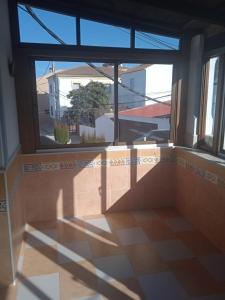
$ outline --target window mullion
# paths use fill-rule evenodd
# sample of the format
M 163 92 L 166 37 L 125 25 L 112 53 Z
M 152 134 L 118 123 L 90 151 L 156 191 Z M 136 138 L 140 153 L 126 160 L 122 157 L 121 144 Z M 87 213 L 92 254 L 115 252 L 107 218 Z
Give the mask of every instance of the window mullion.
M 80 17 L 77 16 L 76 19 L 76 38 L 77 46 L 80 46 L 81 44 L 81 38 L 80 23 Z
M 118 65 L 116 62 L 114 65 L 114 121 L 115 119 L 114 126 L 114 141 L 115 145 L 118 144 L 119 138 L 119 127 L 118 110 Z
M 218 90 L 216 102 L 215 122 L 214 132 L 213 145 L 213 153 L 218 154 L 220 147 L 221 126 L 222 111 L 221 109 L 223 97 L 223 93 L 224 73 L 224 56 L 220 56 L 220 61 L 218 79 Z

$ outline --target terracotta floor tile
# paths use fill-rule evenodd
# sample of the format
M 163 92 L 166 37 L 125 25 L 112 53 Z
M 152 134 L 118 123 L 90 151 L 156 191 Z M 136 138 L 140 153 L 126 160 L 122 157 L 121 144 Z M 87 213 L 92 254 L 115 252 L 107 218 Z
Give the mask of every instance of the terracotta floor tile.
M 58 225 L 58 238 L 59 242 L 69 242 L 77 240 L 86 240 L 87 238 L 87 234 L 85 234 L 85 229 L 74 223 L 68 222 L 60 222 Z
M 148 274 L 154 272 L 160 272 L 168 270 L 168 265 L 164 262 L 162 260 L 159 255 L 154 249 L 152 246 L 148 245 L 132 245 L 130 246 L 124 247 L 125 251 L 136 274 Z
M 93 259 L 93 261 L 96 267 L 96 273 L 99 279 L 107 281 L 115 279 L 126 279 L 131 278 L 135 276 L 133 269 L 127 256 L 123 254 L 119 255 L 117 255 L 101 257 Z
M 63 269 L 59 272 L 60 280 L 60 287 L 61 299 L 65 300 L 74 299 L 81 297 L 90 296 L 96 294 L 97 289 L 97 280 L 95 268 L 92 264 L 86 261 L 81 261 L 83 262 L 65 264 Z
M 160 217 L 164 219 L 179 217 L 181 216 L 178 211 L 174 208 L 173 207 L 170 207 L 166 208 L 156 208 L 152 210 Z
M 135 211 L 130 214 L 135 218 L 135 219 L 137 223 L 143 223 L 148 222 L 152 219 L 159 218 L 159 217 L 155 211 L 153 210 L 141 210 L 139 211 Z
M 30 248 L 25 250 L 25 254 L 24 258 L 23 267 L 22 273 L 26 276 L 33 276 L 45 274 L 53 273 L 57 272 L 60 267 L 59 266 L 57 262 L 57 251 L 55 246 L 55 248 L 47 247 L 44 247 L 36 249 Z
M 79 218 L 62 219 L 55 222 L 42 222 L 31 224 L 27 227 L 29 233 L 41 231 L 48 242 L 48 233 L 54 244 L 45 245 L 41 247 L 31 248 L 24 247 L 20 255 L 24 256 L 23 266 L 19 273 L 26 277 L 31 276 L 45 275 L 53 273 L 59 273 L 60 295 L 62 300 L 83 299 L 90 296 L 94 299 L 108 299 L 112 300 L 129 299 L 145 299 L 138 278 L 147 278 L 152 285 L 151 288 L 155 289 L 155 282 L 159 287 L 155 292 L 160 294 L 160 289 L 168 288 L 170 292 L 172 287 L 168 287 L 167 274 L 171 274 L 168 278 L 179 285 L 191 299 L 201 299 L 201 297 L 225 293 L 225 283 L 218 283 L 202 264 L 195 257 L 221 253 L 209 240 L 196 230 L 179 232 L 179 222 L 176 222 L 176 232 L 166 223 L 175 218 L 181 218 L 179 213 L 174 208 L 166 208 L 140 212 L 125 212 Z M 161 245 L 168 244 L 168 240 L 177 240 L 192 252 L 193 258 L 164 262 L 153 245 Z M 58 255 L 56 242 L 66 247 L 72 243 L 76 245 L 88 243 L 91 255 L 86 256 L 86 259 L 74 262 L 66 261 L 60 265 L 57 259 Z M 121 245 L 117 235 L 118 231 L 129 237 L 129 244 L 140 235 L 136 233 L 132 236 L 133 227 L 139 227 L 149 239 L 148 243 L 142 239 L 142 244 L 128 245 Z M 0 299 L 9 300 L 16 300 L 16 287 L 7 291 L 0 290 Z M 81 248 L 81 256 L 85 259 L 85 254 Z M 72 247 L 71 251 L 78 252 L 77 248 Z M 55 230 L 57 234 L 50 235 Z M 103 277 L 100 272 L 105 273 Z M 121 274 L 117 274 L 119 269 Z M 97 271 L 94 262 L 98 268 Z
M 158 241 L 162 240 L 175 239 L 176 235 L 175 234 L 166 224 L 163 220 L 157 219 L 153 219 L 147 224 L 141 224 L 141 226 L 144 230 L 145 232 L 148 236 L 151 242 L 152 241 Z
M 98 285 L 100 293 L 102 294 L 104 300 L 105 299 L 127 300 L 131 300 L 131 299 L 135 300 L 144 299 L 143 291 L 142 290 L 137 279 L 133 278 L 129 278 L 131 279 L 121 280 L 115 280 L 107 282 L 102 282 Z
M 125 213 L 114 213 L 110 214 L 106 214 L 106 218 L 109 224 L 112 229 L 113 230 L 127 228 L 136 226 L 136 222 L 134 218 L 131 214 Z
M 56 229 L 57 227 L 58 222 L 57 220 L 55 221 L 49 221 L 37 222 L 33 222 L 26 225 L 27 232 L 28 231 L 39 230 L 52 229 Z
M 220 253 L 220 252 L 204 235 L 199 232 L 195 230 L 196 231 L 188 232 L 190 231 L 180 233 L 176 233 L 177 239 L 180 239 L 188 248 L 192 250 L 192 251 L 195 255 L 200 256 L 216 253 Z
M 119 246 L 118 243 L 113 242 L 102 239 L 98 239 L 88 238 L 91 250 L 93 257 L 109 256 L 113 255 L 122 254 L 124 253 L 124 251 L 123 247 Z
M 49 299 L 60 300 L 59 285 L 59 273 L 52 273 L 48 274 L 29 277 L 25 277 L 21 274 L 18 279 L 17 296 L 17 300 L 23 300 L 27 299 L 31 300 L 44 299 Z
M 185 289 L 188 294 L 193 297 L 202 296 L 224 292 L 225 292 L 225 288 L 223 284 L 218 284 L 205 268 L 195 259 L 189 259 L 191 260 L 186 260 L 178 262 L 178 261 L 173 263 L 169 263 L 170 268 L 174 273 L 177 279 Z

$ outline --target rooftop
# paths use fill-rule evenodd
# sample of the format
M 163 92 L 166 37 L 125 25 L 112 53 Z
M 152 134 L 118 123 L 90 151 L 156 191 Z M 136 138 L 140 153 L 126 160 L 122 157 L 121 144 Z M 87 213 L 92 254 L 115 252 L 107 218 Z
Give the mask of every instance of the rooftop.
M 167 104 L 170 104 L 170 101 L 165 101 L 164 103 L 160 103 L 147 105 L 143 107 L 139 107 L 131 109 L 128 109 L 120 112 L 119 114 L 123 116 L 127 116 L 144 117 L 160 117 L 169 115 L 171 111 L 171 106 Z
M 108 66 L 98 67 L 99 72 L 97 71 L 93 68 L 87 65 L 88 66 L 82 66 L 69 69 L 61 70 L 63 71 L 57 72 L 58 77 L 59 76 L 69 76 L 67 77 L 74 76 L 88 76 L 101 77 L 105 77 L 100 72 L 102 72 L 112 77 L 114 76 L 114 69 L 112 66 Z M 128 69 L 126 68 L 121 67 L 119 70 L 119 74 L 120 74 L 126 71 Z

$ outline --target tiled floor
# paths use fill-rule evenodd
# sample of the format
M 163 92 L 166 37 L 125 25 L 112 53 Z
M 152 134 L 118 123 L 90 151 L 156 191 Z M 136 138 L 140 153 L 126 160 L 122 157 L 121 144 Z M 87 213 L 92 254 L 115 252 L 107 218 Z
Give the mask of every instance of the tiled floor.
M 173 209 L 157 209 L 149 211 L 110 214 L 85 218 L 62 219 L 56 222 L 48 222 L 28 225 L 23 250 L 19 262 L 18 280 L 16 286 L 9 289 L 7 295 L 5 290 L 0 289 L 0 299 L 21 300 L 29 300 L 38 299 L 51 300 L 60 299 L 65 300 L 86 299 L 113 299 L 181 300 L 225 300 L 225 255 L 217 249 L 199 232 Z

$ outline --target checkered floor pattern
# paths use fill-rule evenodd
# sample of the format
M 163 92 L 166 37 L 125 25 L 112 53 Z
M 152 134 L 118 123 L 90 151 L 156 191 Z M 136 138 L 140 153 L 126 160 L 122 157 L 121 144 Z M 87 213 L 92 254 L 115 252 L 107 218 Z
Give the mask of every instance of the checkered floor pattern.
M 61 300 L 128 299 L 167 300 L 225 300 L 225 253 L 220 252 L 215 246 L 174 209 L 153 209 L 155 210 L 117 213 L 81 218 L 62 219 L 55 222 L 45 222 L 27 225 L 25 240 L 19 261 L 19 267 L 16 286 L 6 290 L 0 289 L 0 299 L 34 300 L 39 299 L 50 300 L 63 299 Z

